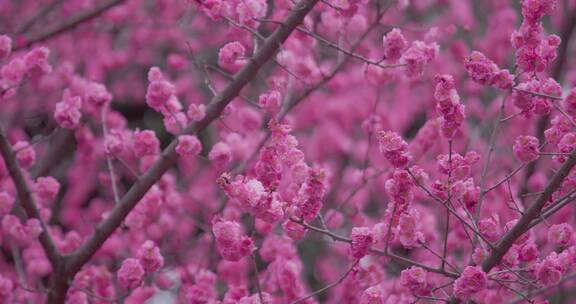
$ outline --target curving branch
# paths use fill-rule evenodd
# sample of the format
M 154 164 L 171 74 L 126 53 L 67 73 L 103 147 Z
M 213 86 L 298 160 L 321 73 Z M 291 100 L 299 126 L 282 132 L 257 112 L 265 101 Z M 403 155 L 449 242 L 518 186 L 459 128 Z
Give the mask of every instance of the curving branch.
M 556 62 L 551 74 L 551 77 L 558 81 L 560 81 L 564 67 L 565 67 L 571 38 L 576 27 L 576 8 L 575 8 L 565 16 L 561 31 L 561 44 L 559 47 Z M 526 193 L 528 190 L 528 182 L 530 178 L 536 171 L 538 161 L 533 161 L 526 168 L 521 187 L 518 193 L 521 195 Z M 536 128 L 536 135 L 541 143 L 544 138 L 544 132 L 548 126 L 548 121 L 551 119 L 549 114 L 539 118 Z
M 55 276 L 58 282 L 54 282 L 48 299 L 48 303 L 64 303 L 66 293 L 70 286 L 68 282 L 97 251 L 111 234 L 119 227 L 126 217 L 146 193 L 176 161 L 178 156 L 175 150 L 178 142 L 175 138 L 161 154 L 159 158 L 146 173 L 140 176 L 136 182 L 126 193 L 104 221 L 97 226 L 92 236 L 78 249 L 65 259 L 64 266 L 56 269 Z M 282 44 L 320 0 L 303 0 L 292 9 L 292 11 L 283 24 L 278 27 L 265 41 L 259 49 L 243 68 L 235 75 L 232 82 L 222 91 L 212 99 L 208 107 L 205 118 L 198 122 L 190 125 L 183 131 L 187 134 L 199 133 L 207 128 L 211 123 L 219 117 L 226 107 L 240 92 L 248 83 L 254 79 L 262 66 L 272 58 Z M 109 3 L 122 0 L 116 0 Z
M 49 260 L 54 268 L 60 263 L 62 258 L 55 245 L 49 233 L 46 225 L 42 219 L 31 191 L 29 188 L 23 173 L 18 163 L 14 152 L 5 132 L 4 128 L 0 125 L 0 152 L 16 188 L 20 204 L 29 218 L 34 218 L 39 220 L 42 228 L 42 232 L 40 235 L 40 242 Z
M 83 23 L 98 17 L 113 7 L 125 1 L 126 0 L 107 0 L 98 5 L 90 10 L 74 15 L 60 23 L 49 27 L 45 30 L 39 33 L 28 35 L 30 36 L 25 36 L 22 43 L 18 43 L 13 49 L 16 50 L 27 48 L 36 43 L 44 41 L 55 36 L 57 36 L 69 30 L 73 29 Z
M 482 268 L 484 272 L 488 272 L 499 263 L 502 258 L 517 239 L 528 230 L 532 221 L 538 217 L 545 203 L 548 202 L 552 195 L 560 186 L 565 178 L 576 164 L 576 148 L 568 158 L 554 175 L 542 193 L 530 207 L 525 211 L 523 216 L 519 220 L 500 240 L 491 251 L 490 255 L 486 258 L 482 264 Z

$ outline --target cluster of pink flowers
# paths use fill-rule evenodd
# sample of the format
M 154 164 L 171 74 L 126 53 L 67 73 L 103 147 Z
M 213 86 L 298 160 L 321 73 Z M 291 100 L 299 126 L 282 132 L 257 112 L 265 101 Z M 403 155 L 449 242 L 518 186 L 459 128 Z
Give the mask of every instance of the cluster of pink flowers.
M 435 75 L 436 85 L 434 96 L 437 102 L 436 110 L 440 116 L 440 125 L 442 134 L 447 138 L 453 138 L 463 122 L 466 116 L 465 111 L 465 106 L 460 103 L 460 97 L 455 89 L 454 80 L 451 75 Z
M 553 98 L 560 98 L 562 91 L 561 87 L 554 79 L 550 78 L 542 80 L 536 78 L 529 81 L 523 82 L 518 85 L 517 86 L 513 96 L 514 105 L 520 109 L 521 109 L 524 115 L 529 116 L 534 114 L 539 115 L 545 115 L 550 113 L 554 101 Z M 542 94 L 540 95 L 534 95 L 536 94 Z
M 413 41 L 411 45 L 402 55 L 399 62 L 406 64 L 407 72 L 407 76 L 417 76 L 422 75 L 425 66 L 438 56 L 439 50 L 439 46 L 435 43 L 427 43 L 420 41 Z
M 538 139 L 532 136 L 520 136 L 517 137 L 513 147 L 514 154 L 521 162 L 525 163 L 529 163 L 537 159 L 539 155 L 539 143 Z
M 277 90 L 272 90 L 270 91 L 260 95 L 259 98 L 259 105 L 268 112 L 272 114 L 277 113 L 280 108 L 282 104 L 282 97 L 281 93 Z
M 6 35 L 0 35 L 0 60 L 7 58 L 10 54 L 12 50 L 12 41 L 10 37 Z
M 255 248 L 255 247 L 251 238 L 243 234 L 242 229 L 239 223 L 232 221 L 216 221 L 212 227 L 216 242 L 220 253 L 223 258 L 228 261 L 237 261 L 246 256 L 250 255 Z
M 0 83 L 2 88 L 5 89 L 18 84 L 27 78 L 32 79 L 51 72 L 53 67 L 48 63 L 49 50 L 45 47 L 36 47 L 23 56 L 18 57 L 14 56 L 11 60 L 0 69 L 1 82 Z M 8 57 L 11 52 L 11 41 L 9 37 L 3 35 L 1 39 L 2 49 L 3 49 L 0 53 L 2 59 Z
M 407 40 L 403 35 L 400 29 L 394 28 L 383 37 L 383 44 L 385 60 L 386 59 L 390 61 L 393 62 L 399 60 L 407 46 Z
M 408 149 L 408 145 L 396 132 L 390 131 L 379 131 L 376 136 L 379 144 L 379 148 L 386 158 L 394 167 L 399 168 L 403 168 L 407 166 L 412 157 Z
M 482 85 L 489 85 L 503 90 L 512 88 L 514 82 L 513 75 L 508 70 L 499 68 L 494 62 L 489 59 L 482 53 L 474 50 L 466 59 L 465 63 L 465 67 L 468 73 L 473 80 Z
M 39 236 L 42 231 L 42 227 L 40 226 L 40 222 L 36 219 L 30 219 L 23 223 L 14 215 L 8 214 L 3 217 L 2 220 L 1 225 L 4 237 L 9 240 L 21 246 L 26 246 L 30 244 Z
M 235 72 L 239 70 L 246 62 L 246 50 L 244 46 L 238 41 L 234 41 L 226 44 L 219 50 L 218 55 L 218 64 L 223 67 L 231 71 Z
M 177 153 L 182 156 L 196 156 L 200 154 L 202 147 L 201 143 L 197 137 L 193 135 L 180 135 L 179 138 L 178 144 L 176 148 Z
M 351 254 L 354 258 L 359 259 L 365 256 L 368 252 L 371 246 L 375 243 L 375 239 L 373 234 L 369 227 L 356 227 L 352 229 L 351 236 L 352 241 L 351 244 Z
M 402 271 L 400 277 L 400 284 L 405 287 L 409 289 L 414 295 L 424 296 L 430 293 L 431 285 L 428 281 L 427 274 L 425 270 L 420 267 L 414 266 L 409 268 Z
M 147 89 L 146 96 L 146 101 L 148 105 L 156 111 L 160 112 L 168 108 L 169 100 L 174 97 L 175 91 L 174 85 L 169 82 L 163 78 L 162 72 L 156 66 L 150 69 L 148 74 L 148 78 L 150 82 Z
M 486 1 L 234 0 L 112 1 L 106 6 L 83 0 L 61 1 L 44 9 L 42 1 L 6 0 L 0 11 L 0 54 L 0 303 L 90 304 L 103 302 L 224 304 L 321 303 L 548 303 L 576 286 L 576 248 L 572 202 L 576 196 L 576 80 L 572 17 L 575 1 L 542 0 Z
M 61 101 L 57 103 L 55 109 L 54 114 L 54 118 L 62 128 L 75 129 L 79 124 L 82 117 L 82 111 L 81 113 L 82 103 L 82 99 L 78 96 L 72 96 L 70 91 L 66 90 Z
M 266 0 L 243 0 L 235 1 L 213 0 L 202 1 L 194 2 L 206 15 L 215 20 L 225 17 L 236 19 L 240 23 L 247 26 L 255 27 L 259 24 L 257 20 L 259 18 L 263 18 L 266 14 L 268 8 Z
M 467 266 L 462 272 L 461 276 L 455 281 L 454 286 L 454 295 L 458 298 L 464 300 L 468 300 L 475 294 L 483 290 L 487 287 L 488 279 L 486 273 L 482 271 L 481 267 L 475 266 Z
M 516 50 L 516 58 L 518 66 L 525 72 L 542 72 L 556 57 L 556 50 L 560 44 L 560 38 L 555 35 L 551 35 L 542 39 L 542 35 L 543 28 L 540 20 L 547 14 L 551 13 L 557 5 L 558 0 L 522 0 L 522 15 L 525 19 L 519 29 L 512 34 L 511 39 L 512 45 Z
M 187 124 L 189 120 L 187 114 L 183 111 L 183 107 L 176 95 L 176 90 L 173 84 L 169 82 L 158 67 L 151 67 L 148 73 L 148 77 L 149 83 L 146 94 L 146 101 L 149 106 L 156 111 L 161 113 L 164 118 L 163 122 L 165 127 L 168 132 L 175 135 L 180 134 Z M 201 113 L 197 114 L 193 112 L 199 112 L 192 109 L 192 116 L 197 118 Z

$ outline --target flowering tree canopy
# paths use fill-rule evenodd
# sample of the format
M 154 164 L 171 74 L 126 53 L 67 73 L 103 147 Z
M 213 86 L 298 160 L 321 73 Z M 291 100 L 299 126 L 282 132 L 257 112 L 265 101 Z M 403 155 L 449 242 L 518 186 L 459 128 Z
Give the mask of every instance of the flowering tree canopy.
M 324 303 L 573 303 L 576 280 L 576 206 L 576 68 L 573 32 L 576 27 L 576 0 L 1 0 L 0 5 L 0 303 L 134 303 L 239 304 Z

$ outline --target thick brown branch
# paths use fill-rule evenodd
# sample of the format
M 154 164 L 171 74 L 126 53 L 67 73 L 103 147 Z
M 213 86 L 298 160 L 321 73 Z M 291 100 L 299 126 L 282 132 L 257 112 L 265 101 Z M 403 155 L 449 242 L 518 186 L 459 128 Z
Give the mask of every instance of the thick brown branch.
M 52 239 L 49 234 L 47 227 L 41 218 L 40 213 L 38 209 L 20 166 L 19 166 L 14 152 L 5 132 L 4 128 L 0 125 L 0 151 L 10 175 L 11 176 L 17 191 L 20 204 L 25 211 L 28 217 L 37 219 L 41 222 L 42 232 L 40 235 L 40 242 L 49 260 L 54 267 L 60 262 L 61 257 Z
M 204 119 L 187 127 L 185 133 L 197 133 L 207 128 L 210 123 L 218 118 L 227 105 L 240 93 L 241 89 L 255 77 L 258 71 L 276 52 L 280 46 L 303 20 L 319 0 L 303 0 L 287 18 L 285 22 L 275 30 L 258 51 L 240 71 L 234 76 L 234 80 L 219 94 L 212 99 Z M 91 258 L 104 242 L 120 225 L 124 219 L 146 193 L 176 161 L 177 156 L 175 149 L 178 140 L 174 140 L 162 153 L 159 159 L 128 191 L 106 219 L 96 229 L 92 237 L 71 256 L 69 267 L 69 274 L 74 274 Z
M 573 9 L 570 13 L 565 16 L 561 32 L 561 44 L 558 50 L 558 55 L 552 72 L 551 77 L 558 81 L 560 81 L 567 57 L 571 38 L 576 27 L 576 9 Z M 525 194 L 528 190 L 528 182 L 530 178 L 536 171 L 538 161 L 533 161 L 526 168 L 522 185 L 519 192 L 520 195 Z M 544 138 L 544 132 L 548 126 L 548 122 L 550 119 L 550 115 L 546 115 L 539 118 L 536 129 L 536 135 L 541 143 Z
M 531 223 L 540 213 L 545 203 L 549 200 L 551 196 L 560 186 L 562 182 L 576 164 L 576 151 L 575 149 L 561 167 L 552 178 L 541 195 L 536 200 L 526 211 L 520 219 L 500 240 L 490 254 L 482 264 L 482 267 L 485 272 L 489 271 L 500 262 L 501 258 L 505 255 L 514 242 L 523 234 L 527 231 Z

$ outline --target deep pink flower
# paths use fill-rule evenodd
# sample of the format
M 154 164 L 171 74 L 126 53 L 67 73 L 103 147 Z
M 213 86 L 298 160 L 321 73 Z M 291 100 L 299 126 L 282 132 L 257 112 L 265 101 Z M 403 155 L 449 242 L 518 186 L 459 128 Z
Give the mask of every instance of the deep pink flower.
M 370 248 L 375 243 L 375 239 L 373 234 L 370 228 L 366 227 L 353 227 L 351 234 L 352 243 L 351 241 L 351 253 L 354 258 L 359 259 L 367 255 Z
M 0 35 L 0 60 L 7 58 L 10 54 L 12 50 L 12 41 L 10 37 L 6 35 Z
M 164 258 L 160 252 L 160 248 L 152 241 L 148 240 L 144 242 L 138 250 L 137 255 L 139 262 L 147 273 L 152 273 L 157 271 L 164 266 Z
M 549 228 L 548 233 L 548 241 L 553 244 L 561 246 L 566 246 L 571 243 L 573 234 L 573 230 L 572 226 L 566 223 L 559 224 L 553 225 Z
M 488 279 L 486 274 L 482 271 L 481 267 L 477 266 L 467 266 L 463 271 L 461 275 L 454 283 L 454 295 L 458 298 L 464 300 L 470 299 L 470 297 L 486 288 Z
M 538 158 L 539 148 L 539 144 L 538 139 L 532 136 L 519 136 L 516 140 L 513 147 L 514 154 L 518 159 L 524 163 L 528 163 L 533 161 Z
M 176 152 L 182 156 L 196 156 L 200 154 L 202 147 L 200 142 L 195 135 L 180 135 L 179 138 L 178 144 L 176 148 Z
M 145 273 L 143 267 L 137 259 L 133 258 L 128 258 L 123 261 L 120 268 L 118 270 L 118 281 L 121 287 L 131 290 L 139 286 L 141 283 Z

